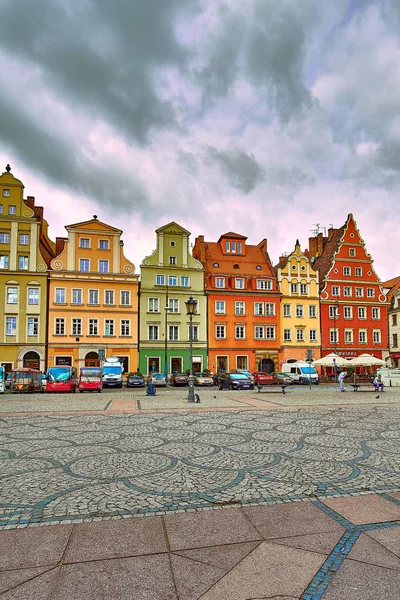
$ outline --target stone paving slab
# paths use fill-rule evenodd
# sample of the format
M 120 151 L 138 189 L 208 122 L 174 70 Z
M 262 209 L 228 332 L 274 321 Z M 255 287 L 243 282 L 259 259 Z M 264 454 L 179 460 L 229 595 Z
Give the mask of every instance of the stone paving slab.
M 348 520 L 358 525 L 386 521 L 400 521 L 400 507 L 386 499 L 375 495 L 371 496 L 367 495 L 368 496 L 341 498 L 334 498 L 321 500 L 326 505 Z
M 44 400 L 31 399 L 27 400 L 13 398 L 0 401 L 0 413 L 29 413 L 52 412 L 61 412 L 70 411 L 74 412 L 89 411 L 106 411 L 112 400 L 105 396 L 90 398 L 85 397 L 75 399 L 75 396 L 68 395 L 68 399 L 62 398 L 51 398 Z

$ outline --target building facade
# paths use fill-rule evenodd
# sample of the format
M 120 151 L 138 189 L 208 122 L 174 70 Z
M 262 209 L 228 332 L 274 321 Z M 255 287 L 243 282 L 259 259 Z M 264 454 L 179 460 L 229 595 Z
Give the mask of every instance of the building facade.
M 275 269 L 281 294 L 280 317 L 280 339 L 281 343 L 279 358 L 280 366 L 291 359 L 306 360 L 306 351 L 312 348 L 314 360 L 320 358 L 321 339 L 320 326 L 319 291 L 319 283 L 318 272 L 313 269 L 307 254 L 303 253 L 297 239 L 294 251 L 287 256 L 281 258 Z
M 1 305 L 0 332 L 0 363 L 4 365 L 7 371 L 17 367 L 29 367 L 44 370 L 46 365 L 47 319 L 48 263 L 54 255 L 55 245 L 47 236 L 47 224 L 43 217 L 43 207 L 35 207 L 34 198 L 23 199 L 24 184 L 12 175 L 8 164 L 6 170 L 0 177 L 0 291 Z
M 279 314 L 280 294 L 277 288 L 277 279 L 267 252 L 267 241 L 263 240 L 256 246 L 248 244 L 245 236 L 232 232 L 228 232 L 220 237 L 217 242 L 206 242 L 203 235 L 196 238 L 192 255 L 203 264 L 205 275 L 205 292 L 207 297 L 208 317 L 208 359 L 209 369 L 214 372 L 229 371 L 234 369 L 259 370 L 271 372 L 277 370 L 278 365 L 279 335 Z
M 361 237 L 352 214 L 349 214 L 345 224 L 339 229 L 330 228 L 327 237 L 320 233 L 309 239 L 309 254 L 313 268 L 319 273 L 320 287 L 320 295 L 322 356 L 334 352 L 344 357 L 353 358 L 366 352 L 384 360 L 388 355 L 388 324 L 387 320 L 388 302 L 381 283 L 372 266 L 373 260 L 366 250 L 364 242 Z
M 388 318 L 390 360 L 387 365 L 394 368 L 400 368 L 400 276 L 399 276 L 383 283 L 383 287 L 387 293 L 389 303 Z
M 114 356 L 120 357 L 124 363 L 124 372 L 137 371 L 138 364 L 138 277 L 135 273 L 135 267 L 124 255 L 121 237 L 122 231 L 99 221 L 95 215 L 91 220 L 66 226 L 68 237 L 57 239 L 57 256 L 52 260 L 49 287 L 49 312 L 48 365 L 70 365 L 78 368 L 86 366 L 100 366 L 99 350 L 105 350 L 105 357 Z
M 204 294 L 204 275 L 201 263 L 191 256 L 189 249 L 189 232 L 174 221 L 156 230 L 157 246 L 152 255 L 145 257 L 141 266 L 140 311 L 140 371 L 147 374 L 151 372 L 169 373 L 182 372 L 190 369 L 189 317 L 187 315 L 185 303 L 191 295 L 197 302 L 197 313 L 192 320 L 193 368 L 196 373 L 207 369 L 207 357 L 206 302 Z

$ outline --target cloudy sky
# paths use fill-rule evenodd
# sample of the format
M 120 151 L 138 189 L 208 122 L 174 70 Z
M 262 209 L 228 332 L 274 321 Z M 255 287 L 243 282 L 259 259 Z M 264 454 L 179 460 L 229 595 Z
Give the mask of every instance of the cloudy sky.
M 247 236 L 253 245 L 266 236 L 272 262 L 294 247 L 297 236 L 304 248 L 315 225 L 340 227 L 352 211 L 382 281 L 399 274 L 400 108 L 400 3 L 396 0 L 89 0 L 1 0 L 0 41 L 2 84 L 0 88 L 0 165 L 11 164 L 13 174 L 24 182 L 26 195 L 33 195 L 44 208 L 52 237 L 65 235 L 64 225 L 92 218 L 93 214 L 124 231 L 125 252 L 138 268 L 143 258 L 155 248 L 155 229 L 174 220 L 192 232 L 192 240 L 201 233 L 212 242 L 229 229 Z

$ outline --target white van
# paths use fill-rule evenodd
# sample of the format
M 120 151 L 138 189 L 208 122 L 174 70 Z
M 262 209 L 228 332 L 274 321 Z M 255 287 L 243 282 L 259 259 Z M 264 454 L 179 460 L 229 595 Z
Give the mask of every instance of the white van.
M 282 364 L 282 372 L 287 373 L 294 379 L 296 383 L 301 384 L 310 384 L 310 378 L 312 384 L 318 385 L 319 381 L 319 377 L 317 372 L 315 368 L 307 362 L 297 361 L 296 362 L 286 363 Z
M 384 385 L 390 387 L 400 387 L 400 369 L 379 368 L 376 373 L 381 375 Z

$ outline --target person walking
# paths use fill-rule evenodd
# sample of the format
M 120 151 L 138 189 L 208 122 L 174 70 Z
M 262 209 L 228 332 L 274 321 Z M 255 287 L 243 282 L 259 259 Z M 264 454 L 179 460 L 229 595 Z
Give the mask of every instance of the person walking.
M 347 372 L 344 370 L 339 373 L 338 379 L 340 387 L 340 391 L 343 392 L 345 392 L 346 391 L 344 385 L 344 380 L 347 375 Z

